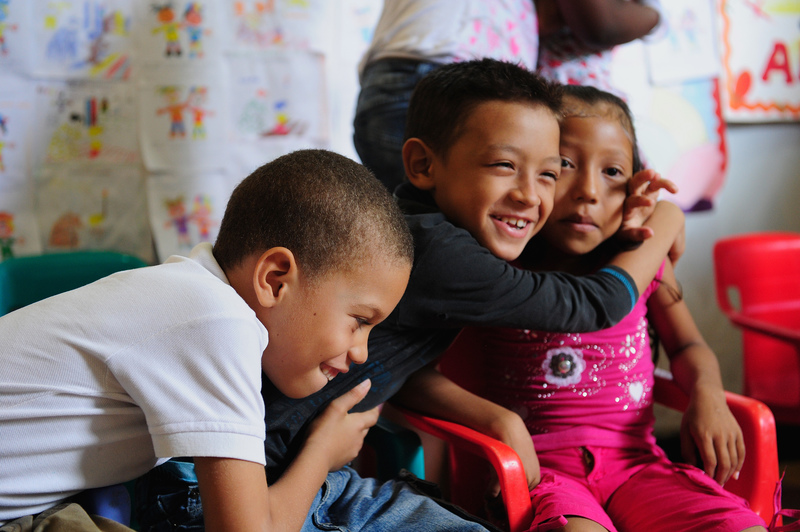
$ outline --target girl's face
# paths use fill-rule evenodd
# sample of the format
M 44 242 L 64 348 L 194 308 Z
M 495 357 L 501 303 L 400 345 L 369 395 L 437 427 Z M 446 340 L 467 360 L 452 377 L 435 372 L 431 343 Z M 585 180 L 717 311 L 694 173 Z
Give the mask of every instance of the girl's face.
M 561 127 L 560 148 L 562 159 L 562 171 L 557 182 L 553 210 L 541 233 L 550 247 L 568 255 L 581 255 L 591 252 L 619 229 L 622 220 L 623 206 L 627 193 L 627 182 L 632 177 L 633 163 L 633 147 L 630 139 L 620 123 L 615 117 L 602 113 L 595 116 L 571 117 L 564 119 Z

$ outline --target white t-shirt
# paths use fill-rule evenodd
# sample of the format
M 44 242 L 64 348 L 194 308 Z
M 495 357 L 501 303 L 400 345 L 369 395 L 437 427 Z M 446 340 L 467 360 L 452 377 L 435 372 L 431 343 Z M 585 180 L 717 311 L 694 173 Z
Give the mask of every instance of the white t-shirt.
M 235 458 L 265 464 L 264 439 L 265 435 L 264 406 L 261 394 L 261 358 L 268 341 L 267 331 L 244 300 L 234 291 L 211 253 L 211 245 L 202 244 L 193 249 L 190 258 L 173 256 L 161 265 L 117 273 L 89 285 L 37 303 L 0 317 L 0 522 L 42 511 L 83 489 L 115 484 L 136 478 L 172 456 L 210 456 Z
M 382 13 L 375 30 L 372 42 L 361 62 L 360 71 L 369 63 L 384 58 L 406 58 L 445 64 L 476 59 L 489 58 L 519 63 L 531 70 L 535 69 L 538 52 L 538 24 L 533 0 L 385 0 Z

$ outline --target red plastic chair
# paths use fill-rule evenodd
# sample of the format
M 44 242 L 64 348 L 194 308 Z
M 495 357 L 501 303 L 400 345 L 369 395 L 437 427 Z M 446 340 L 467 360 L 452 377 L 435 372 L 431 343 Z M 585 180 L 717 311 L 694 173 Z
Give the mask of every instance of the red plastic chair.
M 490 467 L 494 468 L 499 478 L 511 532 L 521 532 L 529 529 L 533 514 L 523 468 L 515 451 L 501 442 L 461 425 L 403 410 L 407 420 L 415 427 L 442 439 L 448 444 L 450 496 L 452 502 L 477 515 L 482 515 L 483 495 Z M 728 404 L 743 430 L 747 454 L 739 479 L 729 481 L 725 488 L 748 500 L 752 509 L 769 524 L 774 512 L 774 492 L 779 480 L 777 446 L 774 417 L 767 406 L 756 400 L 726 391 Z M 482 390 L 481 372 L 476 369 L 479 360 L 476 348 L 478 342 L 471 338 L 470 329 L 465 329 L 442 358 L 440 370 L 463 387 L 479 395 Z M 671 379 L 669 372 L 657 370 L 654 397 L 656 401 L 670 408 L 683 411 L 688 403 L 688 398 Z
M 714 245 L 714 263 L 717 301 L 719 306 L 735 327 L 742 331 L 743 358 L 743 394 L 761 401 L 769 406 L 778 422 L 795 425 L 800 423 L 800 234 L 788 232 L 756 232 L 723 238 Z M 731 299 L 738 292 L 738 305 Z

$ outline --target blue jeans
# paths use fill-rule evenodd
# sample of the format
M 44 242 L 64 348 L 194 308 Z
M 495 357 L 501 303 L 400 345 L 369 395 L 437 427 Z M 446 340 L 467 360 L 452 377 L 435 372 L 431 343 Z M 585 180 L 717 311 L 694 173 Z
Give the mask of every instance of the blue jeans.
M 155 468 L 137 480 L 135 490 L 135 506 L 139 529 L 143 532 L 173 532 L 204 531 L 204 523 L 197 478 L 195 474 L 194 463 L 171 460 Z
M 371 478 L 361 478 L 352 468 L 346 467 L 341 470 L 329 473 L 324 484 L 315 497 L 301 532 L 333 531 L 338 532 L 386 532 L 398 530 L 412 530 L 420 532 L 458 531 L 469 532 L 485 532 L 489 529 L 459 508 L 451 505 L 445 507 L 423 493 L 427 491 L 413 487 L 415 481 L 428 486 L 433 486 L 410 475 L 410 481 L 389 481 L 382 484 Z M 204 531 L 202 509 L 196 477 L 191 463 L 169 461 L 137 480 L 136 499 L 137 516 L 141 532 Z
M 340 470 L 329 473 L 323 486 L 317 494 L 301 532 L 333 531 L 338 532 L 393 532 L 399 530 L 412 530 L 416 532 L 438 532 L 443 531 L 484 532 L 488 529 L 475 521 L 465 518 L 468 514 L 454 506 L 444 507 L 428 496 L 420 494 L 409 482 L 391 480 L 382 484 L 371 478 L 361 478 L 353 469 L 346 467 Z
M 381 59 L 367 66 L 363 74 L 354 120 L 354 146 L 363 164 L 367 167 L 392 191 L 405 179 L 402 154 L 407 113 L 412 92 L 419 80 L 441 64 L 404 59 Z

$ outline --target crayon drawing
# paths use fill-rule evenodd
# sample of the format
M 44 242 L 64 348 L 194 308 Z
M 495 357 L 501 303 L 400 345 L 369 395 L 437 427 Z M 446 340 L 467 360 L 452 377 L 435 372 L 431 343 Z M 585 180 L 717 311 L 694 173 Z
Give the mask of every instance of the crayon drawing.
M 79 84 L 74 83 L 61 86 L 40 86 L 38 110 L 41 114 L 40 124 L 42 139 L 48 139 L 44 163 L 60 163 L 70 161 L 83 161 L 133 163 L 140 161 L 135 130 L 131 126 L 135 121 L 136 106 L 132 86 L 125 84 Z
M 149 176 L 147 182 L 147 191 L 150 215 L 159 260 L 163 260 L 173 254 L 186 254 L 194 246 L 202 242 L 213 242 L 216 238 L 225 205 L 235 184 L 226 174 L 215 172 L 203 172 L 193 176 L 169 173 Z
M 166 171 L 178 168 L 207 169 L 222 167 L 225 163 L 224 107 L 225 92 L 218 76 L 214 77 L 207 73 L 200 75 L 185 67 L 174 68 L 158 66 L 148 70 L 152 78 L 143 78 L 139 85 L 139 128 L 140 144 L 146 168 L 151 171 Z
M 137 34 L 137 49 L 144 62 L 166 64 L 197 64 L 210 55 L 217 58 L 221 55 L 219 33 L 214 28 L 218 23 L 220 6 L 228 2 L 172 0 L 155 0 L 137 3 L 136 7 L 141 27 Z
M 8 258 L 25 255 L 39 254 L 42 250 L 34 208 L 32 187 L 21 174 L 0 179 L 0 261 Z
M 323 21 L 331 19 L 330 3 L 323 0 L 237 0 L 227 3 L 227 18 L 235 49 L 244 50 L 273 50 L 278 49 L 301 50 L 322 50 L 329 30 Z
M 152 257 L 152 242 L 146 214 L 146 197 L 140 169 L 134 165 L 94 166 L 66 164 L 43 168 L 36 190 L 37 212 L 46 251 L 74 249 L 110 249 L 134 254 L 149 262 Z
M 76 79 L 126 80 L 131 76 L 131 0 L 62 0 L 58 2 L 35 0 L 34 17 L 41 37 L 36 39 L 33 60 L 33 72 L 42 77 Z

